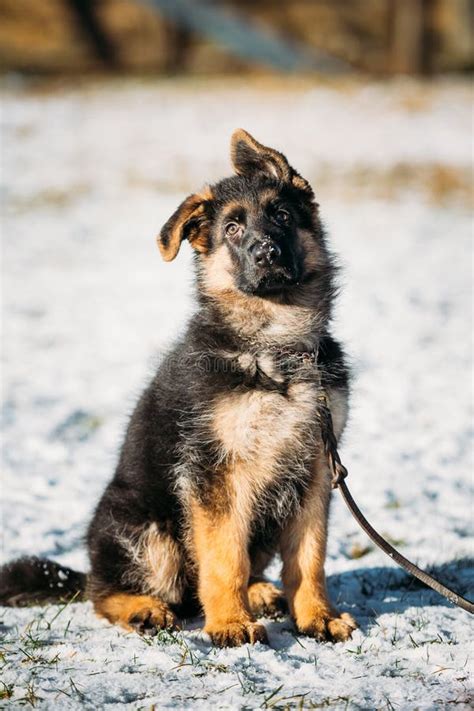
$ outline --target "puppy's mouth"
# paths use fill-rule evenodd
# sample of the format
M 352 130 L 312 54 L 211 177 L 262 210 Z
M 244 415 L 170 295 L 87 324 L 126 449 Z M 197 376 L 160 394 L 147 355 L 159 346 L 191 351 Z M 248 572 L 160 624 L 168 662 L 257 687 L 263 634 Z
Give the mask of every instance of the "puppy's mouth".
M 255 292 L 257 295 L 272 294 L 287 290 L 299 284 L 299 279 L 296 271 L 289 270 L 284 268 L 274 269 L 271 273 L 263 274 L 255 287 Z
M 271 269 L 259 270 L 254 274 L 252 278 L 240 284 L 239 288 L 246 293 L 259 296 L 274 295 L 287 291 L 299 285 L 301 277 L 299 271 L 296 267 L 290 268 L 283 266 L 273 266 Z

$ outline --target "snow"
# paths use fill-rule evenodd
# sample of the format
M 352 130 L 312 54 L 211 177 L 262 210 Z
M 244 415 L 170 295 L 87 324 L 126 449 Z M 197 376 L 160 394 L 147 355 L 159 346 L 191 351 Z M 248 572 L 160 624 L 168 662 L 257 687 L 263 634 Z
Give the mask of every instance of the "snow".
M 468 170 L 472 134 L 469 91 L 465 83 L 388 83 L 284 87 L 119 81 L 50 91 L 8 86 L 3 89 L 2 131 L 3 253 L 3 473 L 2 478 L 3 560 L 34 552 L 85 571 L 87 564 L 82 538 L 96 500 L 110 477 L 129 411 L 163 351 L 184 327 L 193 307 L 191 264 L 187 245 L 173 264 L 161 263 L 153 237 L 186 193 L 227 173 L 230 132 L 240 124 L 262 141 L 282 149 L 305 176 L 323 181 L 315 186 L 334 249 L 343 266 L 335 330 L 351 353 L 355 374 L 351 419 L 341 450 L 353 494 L 373 525 L 396 542 L 405 555 L 423 566 L 431 566 L 447 584 L 472 597 L 472 393 L 471 215 L 466 202 L 455 197 L 433 203 L 421 189 L 400 190 L 389 200 L 344 195 L 344 178 L 357 166 L 379 173 L 403 162 L 421 166 L 430 163 Z M 469 615 L 413 582 L 370 544 L 335 493 L 327 565 L 331 594 L 342 610 L 352 611 L 362 625 L 349 642 L 330 645 L 295 636 L 289 620 L 266 623 L 271 645 L 213 650 L 201 630 L 203 620 L 193 620 L 174 636 L 164 633 L 152 641 L 123 633 L 95 617 L 89 603 L 0 611 L 0 695 L 6 708 L 35 703 L 41 708 L 319 708 L 437 709 L 452 704 L 468 708 L 472 627 Z M 329 165 L 340 177 L 340 190 L 324 183 L 320 168 Z M 279 577 L 276 562 L 269 575 Z

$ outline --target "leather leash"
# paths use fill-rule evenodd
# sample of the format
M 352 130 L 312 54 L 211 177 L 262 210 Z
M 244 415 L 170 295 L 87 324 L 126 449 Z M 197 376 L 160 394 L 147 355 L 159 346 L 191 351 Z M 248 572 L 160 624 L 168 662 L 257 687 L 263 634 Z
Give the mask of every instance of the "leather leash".
M 319 415 L 322 438 L 332 477 L 332 488 L 339 488 L 342 496 L 350 511 L 361 527 L 373 542 L 401 567 L 426 585 L 445 597 L 451 602 L 470 613 L 474 615 L 474 603 L 461 596 L 412 563 L 399 552 L 374 529 L 361 512 L 354 500 L 345 482 L 348 472 L 346 468 L 341 462 L 337 447 L 337 441 L 334 433 L 331 413 L 326 392 L 321 386 L 321 393 L 318 397 L 319 405 Z

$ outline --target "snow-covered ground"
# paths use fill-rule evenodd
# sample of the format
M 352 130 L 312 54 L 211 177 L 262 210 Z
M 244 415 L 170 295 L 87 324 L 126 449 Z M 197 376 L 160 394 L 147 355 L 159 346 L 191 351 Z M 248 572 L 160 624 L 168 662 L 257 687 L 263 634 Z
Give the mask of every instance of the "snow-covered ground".
M 471 214 L 461 191 L 451 190 L 435 203 L 424 185 L 397 190 L 388 200 L 374 199 L 377 180 L 398 165 L 437 166 L 459 181 L 469 170 L 472 135 L 469 89 L 463 84 L 442 83 L 425 86 L 414 83 L 291 87 L 119 82 L 58 91 L 31 91 L 21 86 L 4 88 L 2 101 L 3 281 L 3 470 L 1 486 L 4 561 L 25 553 L 41 554 L 85 571 L 87 563 L 82 537 L 98 496 L 111 474 L 128 413 L 162 350 L 180 332 L 193 308 L 189 249 L 170 265 L 161 262 L 153 237 L 184 194 L 229 172 L 228 143 L 232 129 L 241 125 L 263 142 L 284 150 L 300 172 L 313 179 L 331 239 L 343 266 L 335 332 L 345 341 L 356 371 L 351 420 L 341 452 L 349 469 L 352 492 L 373 524 L 397 543 L 406 556 L 437 571 L 444 581 L 472 598 L 472 398 Z M 271 646 L 212 650 L 197 619 L 173 636 L 163 634 L 151 641 L 124 633 L 95 618 L 89 603 L 18 610 L 0 608 L 0 700 L 7 707 L 32 704 L 42 708 L 274 708 L 433 709 L 469 706 L 472 624 L 467 614 L 413 582 L 370 544 L 335 493 L 327 566 L 333 598 L 362 624 L 350 642 L 330 645 L 295 636 L 289 620 L 267 623 Z M 370 187 L 361 194 L 346 182 L 361 174 Z M 278 577 L 278 563 L 269 572 Z

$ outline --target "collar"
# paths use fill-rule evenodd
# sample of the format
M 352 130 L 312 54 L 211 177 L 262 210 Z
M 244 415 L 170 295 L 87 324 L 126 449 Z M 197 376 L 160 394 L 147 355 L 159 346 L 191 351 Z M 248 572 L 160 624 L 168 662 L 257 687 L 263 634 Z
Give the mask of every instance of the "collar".
M 265 349 L 276 355 L 278 361 L 283 363 L 286 362 L 292 362 L 301 365 L 316 365 L 318 360 L 319 348 L 319 344 L 311 350 L 301 350 L 287 346 L 282 347 L 276 346 L 270 346 Z

